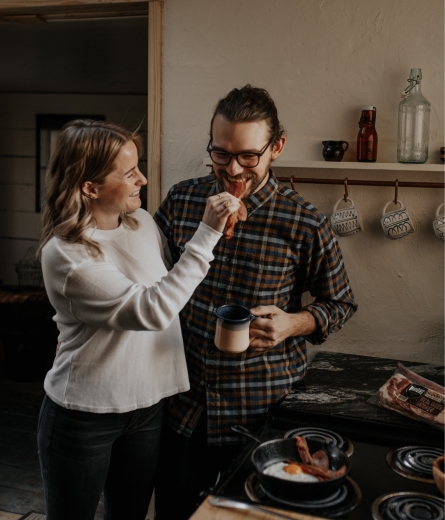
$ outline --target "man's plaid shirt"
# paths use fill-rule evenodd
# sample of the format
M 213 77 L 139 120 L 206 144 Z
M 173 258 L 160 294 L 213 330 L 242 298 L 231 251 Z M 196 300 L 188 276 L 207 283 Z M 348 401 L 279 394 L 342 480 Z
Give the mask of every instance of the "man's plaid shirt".
M 191 387 L 190 391 L 174 396 L 170 404 L 170 425 L 178 432 L 190 436 L 202 412 L 207 411 L 208 442 L 214 445 L 239 443 L 241 438 L 231 430 L 231 426 L 237 424 L 254 427 L 265 418 L 269 407 L 283 399 L 293 384 L 303 378 L 306 372 L 306 338 L 313 344 L 322 344 L 330 333 L 339 330 L 357 309 L 352 293 L 340 250 L 325 216 L 297 193 L 276 180 L 271 170 L 268 182 L 260 191 L 243 200 L 249 213 L 247 220 L 236 224 L 234 237 L 227 241 L 223 236 L 214 249 L 214 257 L 209 272 L 181 313 L 181 321 Z M 250 349 L 241 354 L 221 353 L 214 345 L 216 318 L 214 312 L 217 307 L 229 303 L 236 303 L 251 308 L 261 305 L 275 305 L 289 314 L 305 310 L 312 312 L 317 324 L 317 333 L 310 337 L 290 337 L 265 353 L 258 353 Z M 208 197 L 223 191 L 214 174 L 202 178 L 186 180 L 172 187 L 155 216 L 155 220 L 167 239 L 174 263 L 178 259 L 200 223 Z M 302 309 L 301 302 L 302 293 L 307 290 L 317 299 Z

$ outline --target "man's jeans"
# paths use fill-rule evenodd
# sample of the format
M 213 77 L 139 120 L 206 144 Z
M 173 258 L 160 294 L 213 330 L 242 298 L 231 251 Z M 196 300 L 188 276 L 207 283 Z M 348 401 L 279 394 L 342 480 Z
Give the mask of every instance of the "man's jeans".
M 163 400 L 151 407 L 124 413 L 92 413 L 67 409 L 56 404 L 46 395 L 40 412 L 37 438 L 46 502 L 46 520 L 93 520 L 103 490 L 105 499 L 105 520 L 145 520 L 154 485 L 154 477 L 158 461 L 164 406 Z

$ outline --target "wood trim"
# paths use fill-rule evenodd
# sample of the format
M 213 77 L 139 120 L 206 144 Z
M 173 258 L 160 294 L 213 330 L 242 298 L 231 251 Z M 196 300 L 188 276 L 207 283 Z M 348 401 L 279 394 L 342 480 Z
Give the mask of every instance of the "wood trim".
M 102 0 L 78 0 L 74 2 L 71 0 L 0 0 L 0 11 L 20 11 L 27 12 L 28 14 L 37 12 L 43 10 L 49 11 L 54 10 L 58 12 L 62 10 L 66 12 L 73 11 L 79 9 L 81 10 L 85 8 L 103 10 L 119 7 L 131 9 L 135 8 L 134 6 L 138 4 L 143 7 L 145 3 L 145 10 L 148 3 L 154 1 L 160 0 L 106 0 L 106 3 Z
M 7 23 L 23 23 L 38 22 L 42 23 L 54 21 L 90 19 L 98 18 L 148 16 L 148 1 L 124 2 L 102 4 L 54 5 L 42 5 L 19 7 L 21 3 L 17 3 L 13 8 L 4 6 L 0 0 L 0 22 Z
M 162 1 L 155 1 L 149 3 L 148 32 L 148 123 L 147 146 L 147 175 L 148 179 L 147 192 L 147 210 L 153 215 L 159 206 L 161 201 L 161 124 L 162 68 Z

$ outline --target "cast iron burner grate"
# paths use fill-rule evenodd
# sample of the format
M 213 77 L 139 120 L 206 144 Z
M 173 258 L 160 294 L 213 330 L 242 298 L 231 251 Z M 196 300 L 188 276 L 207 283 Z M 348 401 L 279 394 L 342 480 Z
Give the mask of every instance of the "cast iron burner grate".
M 299 436 L 308 439 L 308 438 L 334 445 L 343 450 L 347 456 L 351 456 L 354 451 L 354 447 L 351 441 L 347 438 L 335 432 L 321 428 L 309 427 L 303 427 L 287 431 L 284 437 L 287 438 Z
M 421 493 L 401 492 L 383 496 L 374 501 L 372 508 L 373 520 L 379 520 L 444 520 L 444 500 L 430 495 Z
M 323 499 L 310 501 L 292 501 L 272 496 L 270 492 L 266 492 L 259 481 L 257 475 L 254 471 L 248 477 L 245 482 L 245 491 L 248 497 L 252 502 L 273 507 L 280 505 L 289 506 L 293 511 L 297 511 L 311 515 L 328 515 L 332 518 L 345 514 L 354 509 L 360 501 L 362 496 L 360 489 L 353 480 L 346 476 L 344 485 L 332 495 Z
M 387 454 L 387 462 L 390 468 L 397 473 L 407 478 L 429 483 L 434 483 L 432 472 L 432 467 L 434 460 L 443 454 L 442 450 L 438 448 L 423 446 L 407 446 L 392 451 Z

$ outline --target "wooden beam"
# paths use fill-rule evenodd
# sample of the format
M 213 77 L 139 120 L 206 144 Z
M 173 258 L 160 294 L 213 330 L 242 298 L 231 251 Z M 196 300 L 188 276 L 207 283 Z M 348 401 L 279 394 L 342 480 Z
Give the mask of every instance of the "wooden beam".
M 40 18 L 44 21 L 48 21 L 70 19 L 83 19 L 103 17 L 147 16 L 148 16 L 148 2 L 146 1 L 109 3 L 105 4 L 87 4 L 65 5 L 61 1 L 59 5 L 41 5 L 20 7 L 20 1 L 13 8 L 2 5 L 2 0 L 0 0 L 0 17 L 5 21 L 19 23 L 26 22 L 27 18 L 34 17 Z
M 30 9 L 28 10 L 35 11 L 44 8 L 62 8 L 67 10 L 71 10 L 84 7 L 85 6 L 93 6 L 101 8 L 109 6 L 113 4 L 116 5 L 124 5 L 141 4 L 145 3 L 146 4 L 151 1 L 159 1 L 157 0 L 147 0 L 143 2 L 140 0 L 106 0 L 106 3 L 100 0 L 75 0 L 77 1 L 69 0 L 0 0 L 0 11 L 4 9 L 13 10 Z
M 162 1 L 155 1 L 149 3 L 148 32 L 148 123 L 147 146 L 147 175 L 148 179 L 147 192 L 147 209 L 152 215 L 156 211 L 160 204 L 161 200 L 161 109 L 162 69 Z

